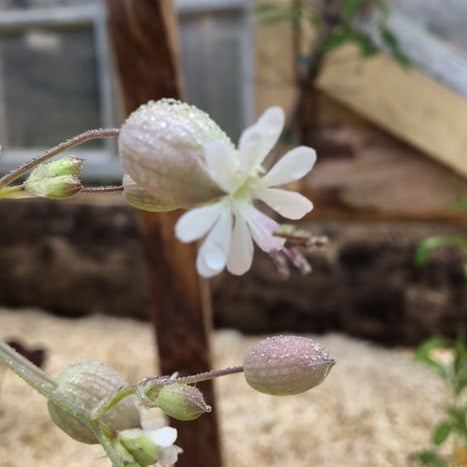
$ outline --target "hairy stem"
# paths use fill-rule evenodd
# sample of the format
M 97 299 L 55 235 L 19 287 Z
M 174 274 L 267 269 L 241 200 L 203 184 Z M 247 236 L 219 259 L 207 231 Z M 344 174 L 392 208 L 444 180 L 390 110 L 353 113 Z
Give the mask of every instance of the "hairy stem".
M 17 198 L 27 198 L 31 196 L 26 192 L 23 184 L 19 185 L 11 186 L 6 186 L 2 188 L 0 186 L 0 199 Z
M 109 436 L 107 436 L 105 432 L 106 430 L 102 428 L 98 421 L 91 422 L 90 427 L 97 439 L 104 449 L 108 457 L 112 463 L 113 467 L 124 467 L 124 463 L 120 459 L 111 441 Z
M 124 188 L 120 185 L 117 185 L 113 186 L 103 186 L 87 187 L 83 187 L 80 191 L 80 193 L 109 193 L 122 192 Z
M 55 382 L 52 378 L 10 346 L 4 342 L 0 341 L 0 362 L 9 368 L 45 397 L 49 397 L 55 388 Z
M 119 389 L 108 397 L 101 400 L 95 408 L 91 411 L 90 418 L 92 422 L 96 421 L 125 398 L 135 393 L 135 389 L 131 386 L 126 386 Z
M 234 367 L 230 367 L 220 370 L 213 370 L 193 375 L 178 377 L 165 376 L 153 378 L 149 378 L 144 381 L 150 381 L 155 384 L 162 384 L 160 385 L 176 383 L 187 384 L 194 384 L 200 382 L 210 380 L 219 377 L 243 372 L 243 366 L 236 366 Z
M 118 136 L 120 130 L 113 128 L 111 129 L 101 129 L 89 130 L 82 133 L 45 151 L 39 156 L 26 163 L 0 178 L 0 188 L 8 185 L 22 175 L 45 161 L 66 150 L 70 149 L 90 140 Z

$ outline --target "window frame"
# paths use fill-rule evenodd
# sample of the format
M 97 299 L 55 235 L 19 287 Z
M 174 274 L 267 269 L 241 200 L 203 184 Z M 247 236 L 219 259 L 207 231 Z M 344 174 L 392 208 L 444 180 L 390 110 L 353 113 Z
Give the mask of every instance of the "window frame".
M 113 101 L 114 93 L 111 76 L 112 65 L 111 60 L 111 46 L 107 32 L 106 17 L 106 8 L 101 0 L 93 4 L 73 6 L 41 7 L 26 9 L 14 9 L 2 10 L 0 17 L 0 36 L 13 32 L 25 30 L 34 27 L 52 27 L 65 29 L 78 26 L 92 26 L 97 62 L 96 69 L 99 98 L 100 119 L 103 129 L 115 126 L 114 117 L 116 110 Z M 246 77 L 241 96 L 243 113 L 241 117 L 243 126 L 250 124 L 254 117 L 253 68 L 251 22 L 249 13 L 250 0 L 174 0 L 174 6 L 181 22 L 184 16 L 200 14 L 220 13 L 231 11 L 242 11 L 241 30 L 245 32 L 241 35 L 240 52 L 242 59 L 241 75 Z M 77 149 L 73 151 L 76 156 L 86 158 L 86 163 L 83 170 L 83 179 L 106 180 L 115 180 L 120 178 L 123 172 L 118 156 L 115 139 L 105 139 L 102 149 L 89 150 Z M 0 173 L 5 173 L 36 156 L 48 148 L 4 148 L 0 155 Z M 0 111 L 0 142 L 5 134 L 5 116 Z M 0 101 L 3 87 L 0 60 Z

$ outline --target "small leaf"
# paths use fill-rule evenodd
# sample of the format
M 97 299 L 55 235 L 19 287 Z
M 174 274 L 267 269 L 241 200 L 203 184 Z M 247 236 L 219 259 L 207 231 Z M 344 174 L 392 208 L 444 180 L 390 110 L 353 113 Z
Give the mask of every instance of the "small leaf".
M 454 347 L 454 371 L 457 376 L 462 372 L 467 371 L 467 346 L 465 334 L 464 332 L 460 332 L 455 342 Z
M 444 379 L 448 379 L 448 375 L 445 367 L 441 364 L 434 360 L 431 356 L 433 350 L 440 348 L 449 348 L 452 346 L 450 341 L 448 339 L 440 338 L 434 338 L 426 341 L 417 348 L 414 356 L 415 360 L 423 363 L 434 370 L 440 376 Z
M 445 467 L 446 465 L 445 463 L 438 454 L 433 451 L 429 450 L 426 450 L 419 452 L 415 455 L 422 464 L 434 467 Z
M 409 57 L 403 52 L 395 35 L 387 28 L 381 25 L 380 30 L 381 39 L 386 46 L 394 59 L 404 68 L 408 68 L 411 64 Z
M 462 266 L 462 272 L 465 280 L 467 280 L 467 262 L 463 262 L 461 268 Z
M 432 435 L 432 443 L 438 446 L 442 444 L 449 436 L 452 430 L 452 427 L 450 423 L 446 422 L 440 422 L 436 427 Z
M 455 201 L 454 204 L 454 206 L 458 209 L 467 213 L 467 196 L 458 196 Z
M 367 0 L 345 0 L 342 2 L 341 13 L 343 18 L 347 21 L 352 21 L 363 6 L 370 2 Z
M 466 419 L 467 413 L 467 406 L 460 407 L 452 406 L 447 409 L 452 418 L 452 428 L 455 432 L 460 433 L 465 435 L 467 432 L 467 423 Z
M 342 45 L 350 39 L 349 31 L 345 29 L 340 31 L 335 32 L 328 37 L 321 46 L 319 50 L 320 54 L 324 55 L 337 48 Z
M 375 55 L 379 53 L 379 50 L 375 43 L 367 36 L 363 34 L 356 31 L 352 31 L 352 35 L 351 40 L 356 43 L 360 50 L 362 57 L 367 58 Z
M 457 236 L 434 236 L 426 239 L 421 242 L 418 247 L 415 254 L 415 264 L 418 266 L 422 266 L 426 265 L 433 250 L 442 246 L 450 246 L 462 248 L 467 248 L 467 237 Z

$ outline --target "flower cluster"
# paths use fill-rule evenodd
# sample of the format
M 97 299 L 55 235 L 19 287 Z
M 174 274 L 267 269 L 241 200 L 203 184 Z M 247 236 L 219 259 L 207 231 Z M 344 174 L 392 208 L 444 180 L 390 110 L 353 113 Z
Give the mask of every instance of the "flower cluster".
M 286 263 L 288 259 L 303 273 L 310 271 L 310 266 L 297 249 L 285 247 L 286 238 L 280 235 L 280 224 L 257 208 L 255 202 L 260 201 L 282 216 L 292 220 L 300 219 L 313 208 L 312 202 L 301 194 L 278 187 L 300 179 L 311 170 L 316 159 L 316 153 L 312 148 L 301 146 L 289 151 L 266 173 L 263 162 L 277 142 L 284 126 L 284 113 L 279 107 L 272 107 L 265 111 L 256 123 L 243 131 L 237 148 L 207 115 L 194 107 L 171 100 L 161 100 L 141 107 L 131 115 L 122 127 L 119 139 L 119 150 L 127 174 L 126 201 L 141 209 L 157 210 L 160 205 L 165 209 L 181 207 L 190 209 L 176 223 L 176 237 L 183 242 L 190 242 L 204 238 L 198 253 L 196 266 L 199 274 L 205 277 L 215 276 L 226 267 L 231 274 L 242 275 L 251 268 L 255 243 L 275 261 L 281 270 L 287 273 Z M 134 188 L 135 182 L 140 187 L 137 194 Z

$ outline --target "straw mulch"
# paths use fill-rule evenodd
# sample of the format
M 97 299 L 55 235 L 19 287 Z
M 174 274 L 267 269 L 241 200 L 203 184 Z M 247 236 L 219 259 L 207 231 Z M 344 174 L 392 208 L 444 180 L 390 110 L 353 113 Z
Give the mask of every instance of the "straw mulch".
M 413 361 L 411 352 L 404 350 L 388 350 L 340 335 L 328 335 L 317 338 L 336 359 L 337 363 L 324 384 L 300 396 L 278 398 L 255 393 L 244 381 L 241 375 L 220 378 L 216 384 L 226 467 L 252 467 L 375 466 L 407 466 L 409 454 L 428 445 L 430 428 L 441 418 L 447 395 L 443 386 L 428 370 Z M 36 310 L 5 310 L 0 310 L 0 338 L 19 337 L 27 343 L 46 346 L 48 350 L 47 372 L 54 375 L 70 362 L 82 359 L 100 361 L 116 368 L 127 380 L 134 382 L 149 374 L 154 366 L 150 328 L 146 324 L 128 319 L 117 319 L 101 316 L 93 316 L 77 320 L 61 319 Z M 45 401 L 11 372 L 2 372 L 3 380 L 0 401 L 0 466 L 5 467 L 39 467 L 110 466 L 99 446 L 82 445 L 69 438 L 49 421 Z M 246 351 L 259 338 L 243 336 L 235 331 L 219 331 L 214 334 L 213 343 L 216 368 L 240 364 Z

